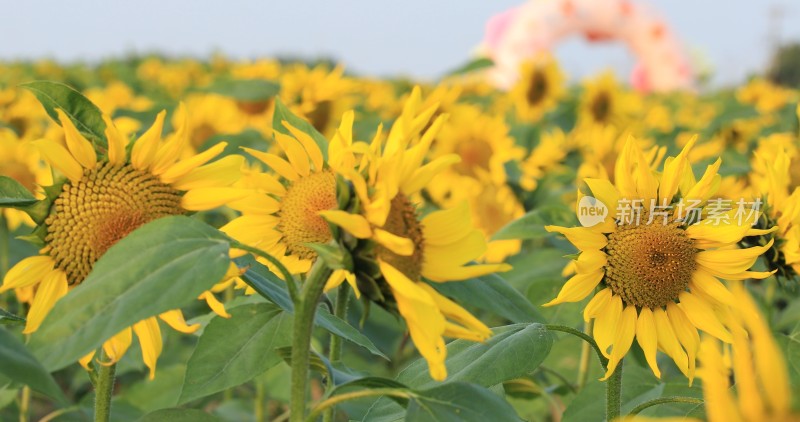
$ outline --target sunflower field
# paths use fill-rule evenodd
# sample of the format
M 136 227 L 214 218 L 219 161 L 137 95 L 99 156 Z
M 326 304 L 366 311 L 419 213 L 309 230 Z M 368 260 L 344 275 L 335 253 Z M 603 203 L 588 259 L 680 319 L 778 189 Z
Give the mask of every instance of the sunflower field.
M 738 88 L 704 92 L 641 93 L 608 72 L 571 84 L 554 58 L 525 61 L 513 86 L 501 91 L 486 80 L 487 59 L 472 61 L 434 82 L 372 78 L 349 73 L 336 63 L 272 60 L 237 61 L 218 55 L 207 61 L 146 56 L 87 65 L 62 65 L 47 61 L 0 63 L 0 421 L 598 421 L 709 420 L 714 422 L 800 420 L 800 157 L 799 92 L 756 77 Z

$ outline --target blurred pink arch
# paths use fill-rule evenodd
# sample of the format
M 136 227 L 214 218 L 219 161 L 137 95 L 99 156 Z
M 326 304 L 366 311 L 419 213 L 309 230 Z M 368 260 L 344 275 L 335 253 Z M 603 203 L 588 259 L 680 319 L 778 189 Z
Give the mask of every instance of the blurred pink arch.
M 509 88 L 517 79 L 519 66 L 522 61 L 551 51 L 560 40 L 573 35 L 583 35 L 588 42 L 617 41 L 624 42 L 638 59 L 631 75 L 631 86 L 642 92 L 693 89 L 693 78 L 691 68 L 681 46 L 673 32 L 659 16 L 640 4 L 636 4 L 630 0 L 531 0 L 526 3 L 495 16 L 488 21 L 481 50 L 496 63 L 489 73 L 492 81 L 501 88 Z

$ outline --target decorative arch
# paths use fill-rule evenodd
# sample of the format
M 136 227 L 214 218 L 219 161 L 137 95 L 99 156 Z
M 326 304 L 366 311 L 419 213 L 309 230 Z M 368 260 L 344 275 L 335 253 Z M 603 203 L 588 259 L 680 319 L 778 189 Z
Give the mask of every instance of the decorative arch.
M 507 89 L 516 81 L 521 61 L 552 51 L 555 45 L 563 39 L 575 35 L 581 35 L 589 42 L 619 41 L 625 43 L 638 60 L 630 76 L 631 85 L 641 92 L 659 92 L 693 88 L 693 75 L 687 58 L 675 34 L 661 18 L 642 4 L 637 4 L 629 0 L 531 0 L 526 3 L 495 16 L 487 22 L 486 34 L 482 44 L 482 51 L 496 63 L 490 72 L 490 76 L 497 86 Z

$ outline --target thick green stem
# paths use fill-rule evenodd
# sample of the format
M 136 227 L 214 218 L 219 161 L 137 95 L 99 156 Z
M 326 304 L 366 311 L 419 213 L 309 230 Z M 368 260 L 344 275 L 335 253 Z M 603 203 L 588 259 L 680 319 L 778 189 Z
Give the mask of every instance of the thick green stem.
M 265 416 L 265 407 L 266 403 L 265 396 L 265 390 L 264 381 L 258 377 L 254 380 L 255 384 L 254 413 L 255 422 L 262 422 L 266 421 Z
M 587 342 L 583 342 L 581 349 L 581 354 L 579 364 L 577 382 L 577 389 L 580 390 L 587 383 L 589 372 L 589 364 L 591 351 L 590 349 L 591 345 Z M 594 320 L 590 319 L 584 326 L 584 333 L 590 336 L 591 334 Z
M 291 359 L 291 377 L 290 422 L 302 422 L 305 417 L 306 404 L 308 389 L 310 344 L 313 331 L 313 323 L 319 299 L 323 293 L 325 284 L 331 272 L 319 259 L 311 270 L 302 287 L 299 297 L 295 304 Z
M 113 394 L 115 379 L 116 364 L 106 365 L 101 363 L 94 365 L 97 369 L 95 388 L 95 422 L 108 422 L 110 419 L 111 401 Z M 107 357 L 104 351 L 101 350 L 98 361 L 101 362 L 105 361 Z
M 620 360 L 614 372 L 606 383 L 606 394 L 607 398 L 606 409 L 606 420 L 610 422 L 613 421 L 620 416 L 621 410 L 621 394 L 622 378 L 623 360 Z
M 0 280 L 2 280 L 9 269 L 10 241 L 10 230 L 7 221 L 3 215 L 0 208 Z
M 19 409 L 19 422 L 29 422 L 29 415 L 31 392 L 30 387 L 24 386 L 21 391 L 21 395 Z
M 651 400 L 643 403 L 635 407 L 628 415 L 632 416 L 636 415 L 642 411 L 652 406 L 669 403 L 684 403 L 700 405 L 704 403 L 701 399 L 690 397 L 674 396 L 669 397 L 664 397 Z
M 337 296 L 334 311 L 334 315 L 342 319 L 346 318 L 349 296 L 349 285 L 344 281 L 337 290 Z M 331 333 L 330 343 L 329 360 L 332 364 L 341 360 L 342 348 L 342 339 L 335 334 Z M 335 407 L 329 407 L 323 414 L 323 422 L 331 422 L 335 420 Z M 327 388 L 330 392 L 334 387 L 333 380 L 329 380 Z

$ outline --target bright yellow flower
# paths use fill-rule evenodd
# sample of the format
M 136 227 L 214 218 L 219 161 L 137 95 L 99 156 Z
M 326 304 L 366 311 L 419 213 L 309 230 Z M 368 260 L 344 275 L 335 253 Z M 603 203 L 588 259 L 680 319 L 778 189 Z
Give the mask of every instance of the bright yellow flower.
M 352 96 L 355 91 L 355 85 L 350 79 L 343 76 L 344 68 L 339 66 L 331 70 L 325 65 L 321 64 L 311 69 L 302 64 L 297 64 L 287 68 L 281 80 L 281 97 L 286 99 L 292 111 L 309 121 L 321 134 L 330 135 L 335 126 L 335 119 L 353 106 Z
M 532 149 L 528 157 L 524 160 L 520 162 L 520 169 L 522 173 L 520 180 L 520 184 L 524 190 L 533 191 L 538 187 L 539 182 L 544 176 L 557 170 L 567 155 L 571 146 L 563 131 L 557 128 L 541 135 L 538 145 Z
M 705 338 L 700 347 L 698 376 L 703 380 L 703 391 L 706 413 L 710 422 L 800 421 L 800 414 L 791 412 L 792 393 L 789 384 L 787 364 L 771 332 L 770 328 L 742 283 L 736 283 L 730 288 L 736 304 L 732 309 L 730 322 L 732 338 L 730 366 L 725 364 L 726 360 L 718 342 L 711 338 Z M 735 379 L 736 395 L 730 387 L 731 374 Z
M 514 106 L 518 121 L 533 122 L 539 121 L 547 113 L 555 109 L 560 99 L 566 94 L 565 83 L 565 76 L 555 60 L 549 57 L 525 62 L 521 64 L 520 77 L 509 93 L 509 97 Z
M 292 274 L 306 273 L 318 254 L 305 243 L 326 243 L 332 239 L 332 234 L 326 221 L 318 215 L 318 211 L 338 208 L 335 173 L 327 166 L 320 148 L 310 136 L 284 121 L 283 125 L 289 129 L 291 136 L 276 131 L 273 137 L 286 159 L 274 154 L 245 148 L 246 152 L 266 164 L 276 175 L 255 171 L 244 178 L 242 183 L 254 192 L 246 198 L 229 204 L 231 208 L 241 211 L 242 215 L 224 226 L 221 230 L 243 243 L 260 249 L 279 259 Z
M 423 165 L 431 144 L 445 117 L 441 116 L 420 136 L 434 110 L 427 109 L 417 116 L 415 102 L 410 100 L 399 123 L 407 122 L 391 129 L 387 142 L 383 145 L 379 132 L 370 146 L 352 142 L 351 132 L 345 127 L 340 129 L 334 146 L 364 152 L 364 157 L 357 169 L 343 173 L 353 184 L 360 206 L 352 212 L 342 210 L 324 211 L 320 214 L 358 239 L 366 240 L 366 246 L 353 250 L 358 291 L 383 306 L 396 309 L 406 321 L 411 337 L 423 357 L 427 360 L 432 378 L 442 380 L 446 378 L 446 349 L 443 337 L 448 336 L 483 342 L 492 332 L 471 314 L 424 282 L 423 278 L 436 282 L 462 280 L 511 268 L 504 264 L 482 265 L 465 265 L 486 252 L 485 236 L 471 226 L 469 209 L 464 202 L 456 208 L 433 212 L 420 219 L 415 204 L 415 197 L 440 170 L 458 160 L 456 155 L 443 156 Z M 335 287 L 342 279 L 329 281 L 327 289 Z
M 578 125 L 614 125 L 618 127 L 623 127 L 632 120 L 642 108 L 641 99 L 637 94 L 629 91 L 619 84 L 612 73 L 606 72 L 595 79 L 584 82 L 584 90 L 581 96 L 578 119 Z
M 765 114 L 771 113 L 780 110 L 790 102 L 797 100 L 797 92 L 774 84 L 767 80 L 760 78 L 754 78 L 746 85 L 740 88 L 736 92 L 736 98 L 740 103 L 753 105 L 760 113 Z
M 105 115 L 108 152 L 99 157 L 92 143 L 81 134 L 63 111 L 57 110 L 64 132 L 65 143 L 43 139 L 35 143 L 49 164 L 67 177 L 44 222 L 44 245 L 39 255 L 23 259 L 6 274 L 0 292 L 12 289 L 22 290 L 30 299 L 31 304 L 24 333 L 35 332 L 57 301 L 88 276 L 97 260 L 112 246 L 138 227 L 161 217 L 211 209 L 244 197 L 247 191 L 228 187 L 239 179 L 243 157 L 229 156 L 207 164 L 225 148 L 224 143 L 201 154 L 180 160 L 188 144 L 184 125 L 164 142 L 161 135 L 165 114 L 162 110 L 151 128 L 139 137 L 127 154 L 127 141 Z M 157 318 L 151 317 L 131 327 L 139 339 L 145 364 L 150 368 L 150 377 L 154 377 L 157 359 L 161 351 L 161 337 Z M 118 360 L 131 343 L 131 328 L 127 328 L 106 342 L 103 347 L 112 361 Z M 179 310 L 172 310 L 158 316 L 177 331 L 193 332 L 200 326 L 188 326 Z M 216 311 L 226 317 L 224 309 L 209 292 L 200 296 Z M 92 359 L 93 353 L 80 360 L 85 366 Z
M 673 359 L 680 370 L 691 379 L 694 375 L 696 354 L 699 346 L 699 329 L 726 342 L 732 341 L 731 332 L 721 323 L 734 299 L 720 279 L 735 280 L 767 277 L 772 273 L 747 271 L 770 246 L 737 249 L 736 244 L 745 236 L 765 234 L 771 231 L 751 228 L 752 217 L 748 215 L 739 223 L 732 212 L 718 211 L 724 218 L 713 218 L 706 203 L 718 181 L 719 160 L 708 168 L 700 180 L 695 180 L 687 156 L 692 142 L 676 157 L 668 158 L 660 175 L 653 171 L 653 163 L 633 141 L 629 139 L 616 161 L 614 185 L 608 179 L 585 179 L 593 197 L 607 206 L 609 212 L 595 226 L 570 228 L 547 226 L 546 230 L 563 234 L 581 252 L 574 265 L 577 273 L 566 282 L 556 298 L 544 305 L 550 306 L 566 302 L 577 302 L 592 295 L 584 311 L 584 320 L 594 319 L 593 336 L 609 361 L 605 379 L 611 375 L 636 338 L 654 374 L 660 376 L 656 361 L 657 350 L 661 350 Z M 701 216 L 688 210 L 696 199 L 695 209 L 705 209 Z M 687 226 L 687 217 L 697 222 Z
M 7 176 L 17 181 L 30 192 L 40 198 L 44 197 L 41 187 L 52 184 L 51 170 L 41 161 L 39 153 L 30 141 L 21 141 L 12 130 L 5 128 L 0 128 L 0 175 Z M 10 230 L 14 231 L 22 224 L 30 226 L 36 225 L 27 214 L 19 210 L 7 208 L 1 212 Z

